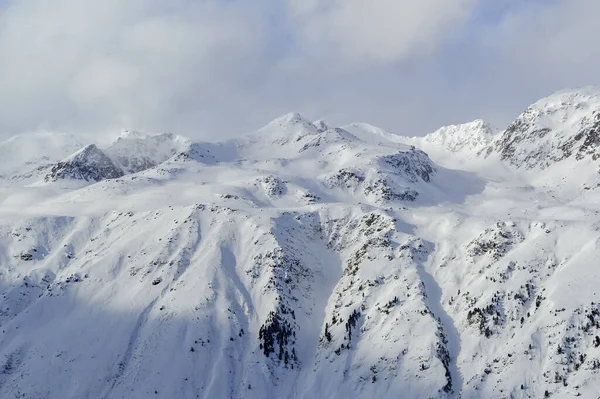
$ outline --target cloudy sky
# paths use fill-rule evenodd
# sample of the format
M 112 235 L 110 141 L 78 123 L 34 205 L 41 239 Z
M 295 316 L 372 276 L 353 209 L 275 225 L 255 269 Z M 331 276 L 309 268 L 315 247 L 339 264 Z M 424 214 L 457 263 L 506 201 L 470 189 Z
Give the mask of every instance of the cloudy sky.
M 323 118 L 334 124 L 365 121 L 402 134 L 421 135 L 443 125 L 484 118 L 501 127 L 536 99 L 563 88 L 600 84 L 600 47 L 597 43 L 600 0 L 101 0 L 0 0 L 0 136 L 43 129 L 102 135 L 128 128 L 153 132 L 172 131 L 203 139 L 214 139 L 252 131 L 279 115 L 295 110 L 315 119 Z

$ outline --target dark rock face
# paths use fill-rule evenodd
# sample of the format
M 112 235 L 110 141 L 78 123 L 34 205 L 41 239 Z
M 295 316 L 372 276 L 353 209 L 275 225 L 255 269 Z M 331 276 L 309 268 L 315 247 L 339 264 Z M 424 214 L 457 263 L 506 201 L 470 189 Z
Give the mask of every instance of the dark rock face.
M 501 160 L 506 161 L 516 167 L 524 166 L 530 168 L 537 166 L 544 167 L 550 164 L 564 159 L 565 155 L 562 151 L 555 151 L 559 147 L 555 141 L 551 139 L 550 143 L 541 140 L 549 136 L 552 131 L 550 128 L 538 126 L 539 119 L 543 117 L 543 113 L 536 109 L 532 108 L 528 108 L 514 121 L 510 124 L 498 140 L 486 151 L 486 156 L 490 156 L 493 151 L 499 153 Z M 533 149 L 524 149 L 536 143 L 541 144 Z M 549 146 L 554 148 L 546 148 Z
M 123 177 L 124 173 L 121 169 L 114 165 L 111 159 L 95 145 L 92 144 L 87 146 L 72 156 L 55 164 L 46 176 L 44 180 L 47 182 L 70 179 L 75 180 L 83 180 L 89 182 L 96 182 L 107 179 Z
M 365 180 L 364 176 L 360 171 L 347 169 L 340 169 L 337 173 L 327 178 L 326 183 L 329 188 L 339 187 L 352 188 L 357 186 Z
M 395 188 L 385 179 L 378 179 L 364 189 L 364 194 L 367 195 L 373 194 L 374 195 L 383 202 L 394 201 L 415 201 L 418 196 L 418 192 L 409 188 L 401 188 L 399 187 Z
M 276 197 L 285 194 L 287 191 L 286 184 L 277 176 L 270 175 L 258 181 L 262 184 L 266 195 L 270 197 Z
M 600 110 L 596 110 L 589 120 L 589 124 L 580 131 L 573 139 L 573 143 L 579 143 L 583 139 L 577 150 L 576 159 L 580 160 L 589 155 L 593 160 L 597 160 L 600 156 Z
M 414 185 L 424 182 L 429 183 L 437 171 L 427 154 L 413 147 L 394 154 L 377 156 L 370 161 L 370 165 L 375 165 L 370 174 L 368 169 L 362 168 L 358 169 L 343 168 L 326 179 L 325 184 L 330 188 L 345 188 L 356 192 L 360 190 L 367 197 L 369 201 L 380 204 L 393 201 L 415 201 L 419 194 Z
M 512 223 L 508 222 L 497 222 L 495 225 L 487 229 L 467 245 L 466 252 L 469 257 L 473 258 L 487 255 L 492 259 L 496 261 L 503 257 L 514 245 L 523 241 L 524 237 Z
M 385 156 L 381 158 L 383 165 L 390 169 L 390 172 L 404 177 L 408 182 L 415 183 L 421 180 L 428 183 L 431 179 L 431 176 L 435 174 L 435 169 L 432 165 L 431 161 L 426 153 L 413 147 L 410 151 L 400 152 L 396 154 Z
M 593 110 L 589 115 L 575 120 L 574 126 L 563 126 L 549 127 L 543 125 L 543 120 L 554 114 L 550 111 L 529 108 L 513 121 L 496 142 L 483 151 L 486 157 L 495 152 L 499 154 L 501 160 L 508 162 L 515 167 L 530 169 L 537 167 L 543 169 L 555 163 L 573 157 L 578 161 L 589 157 L 594 161 L 600 158 L 600 109 Z

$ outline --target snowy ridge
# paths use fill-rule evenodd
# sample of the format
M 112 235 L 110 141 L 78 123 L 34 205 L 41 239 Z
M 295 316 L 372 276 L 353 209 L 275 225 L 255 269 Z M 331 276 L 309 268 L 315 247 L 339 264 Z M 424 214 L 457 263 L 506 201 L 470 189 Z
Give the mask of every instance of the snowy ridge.
M 589 157 L 596 161 L 600 155 L 597 148 L 600 142 L 598 137 L 600 126 L 600 89 L 590 87 L 576 91 L 562 91 L 541 100 L 531 105 L 513 122 L 509 126 L 488 150 L 488 154 L 495 152 L 499 154 L 501 159 L 518 168 L 532 169 L 537 167 L 543 169 L 569 158 L 581 160 Z
M 447 151 L 454 152 L 466 151 L 477 152 L 489 145 L 496 133 L 496 129 L 486 122 L 482 120 L 477 120 L 472 122 L 464 124 L 447 126 L 443 127 L 432 133 L 425 136 L 424 140 L 432 144 L 444 147 Z
M 102 180 L 120 177 L 123 175 L 123 171 L 113 163 L 113 161 L 101 150 L 94 144 L 90 144 L 67 158 L 55 164 L 44 178 L 44 182 L 54 182 L 60 180 L 79 180 L 87 182 L 97 182 Z
M 152 136 L 143 134 L 138 132 L 130 132 L 126 131 L 110 146 L 104 151 L 123 172 L 129 174 L 145 170 L 155 166 L 165 161 L 178 153 L 182 152 L 186 147 L 190 145 L 189 140 L 170 133 L 166 133 Z
M 65 155 L 60 144 L 47 161 L 32 153 L 27 162 L 1 166 L 13 176 L 26 176 L 33 166 L 49 164 L 27 178 L 0 181 L 0 397 L 91 398 L 373 398 L 486 398 L 593 397 L 600 389 L 600 308 L 597 285 L 600 272 L 595 266 L 600 250 L 600 208 L 594 184 L 600 183 L 594 145 L 580 146 L 594 136 L 595 90 L 589 89 L 556 94 L 531 106 L 510 128 L 498 133 L 482 121 L 446 127 L 424 138 L 405 138 L 363 123 L 336 127 L 295 114 L 284 115 L 257 131 L 220 143 L 195 142 L 172 134 L 151 135 L 129 131 L 105 149 L 91 144 Z M 537 154 L 533 144 L 536 140 L 557 159 Z M 575 167 L 585 179 L 562 180 Z M 566 158 L 563 145 L 556 147 L 553 140 L 574 143 Z M 541 125 L 549 129 L 545 134 L 534 133 Z

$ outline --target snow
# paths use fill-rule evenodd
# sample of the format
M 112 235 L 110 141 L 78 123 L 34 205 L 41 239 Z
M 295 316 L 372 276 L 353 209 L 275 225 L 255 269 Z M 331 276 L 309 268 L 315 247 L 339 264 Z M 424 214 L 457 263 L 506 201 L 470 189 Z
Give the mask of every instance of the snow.
M 128 131 L 107 146 L 78 142 L 77 137 L 55 134 L 22 135 L 1 143 L 0 233 L 0 397 L 89 398 L 275 398 L 356 397 L 449 398 L 544 397 L 546 390 L 554 397 L 593 397 L 600 389 L 600 313 L 597 259 L 600 251 L 599 184 L 594 131 L 598 89 L 560 92 L 532 105 L 505 130 L 498 131 L 481 121 L 443 128 L 423 138 L 405 137 L 360 122 L 336 128 L 293 112 L 237 139 L 214 143 L 197 142 L 169 133 L 155 135 Z M 44 179 L 52 171 L 61 179 Z
M 118 168 L 106 154 L 94 144 L 89 144 L 65 159 L 55 164 L 44 178 L 44 182 L 55 182 L 61 180 L 70 180 L 90 182 L 97 182 L 102 180 L 121 177 L 123 173 L 122 169 Z
M 39 174 L 43 172 L 49 165 L 62 159 L 72 154 L 81 148 L 86 144 L 81 138 L 74 135 L 42 131 L 37 133 L 25 134 L 12 137 L 0 143 L 0 179 L 4 180 L 6 185 L 10 181 L 17 181 L 21 182 L 31 177 L 31 175 L 37 175 L 33 178 L 39 178 Z M 35 173 L 38 169 L 42 172 Z
M 432 133 L 425 136 L 424 140 L 435 145 L 443 147 L 446 151 L 454 152 L 469 151 L 472 153 L 476 153 L 480 151 L 490 143 L 496 133 L 496 129 L 489 124 L 482 120 L 476 120 L 469 123 L 458 125 L 445 126 Z
M 191 143 L 185 138 L 170 133 L 166 133 L 152 136 L 137 132 L 126 131 L 113 143 L 105 150 L 106 154 L 126 173 L 135 173 L 155 166 L 167 160 L 177 154 L 184 151 Z

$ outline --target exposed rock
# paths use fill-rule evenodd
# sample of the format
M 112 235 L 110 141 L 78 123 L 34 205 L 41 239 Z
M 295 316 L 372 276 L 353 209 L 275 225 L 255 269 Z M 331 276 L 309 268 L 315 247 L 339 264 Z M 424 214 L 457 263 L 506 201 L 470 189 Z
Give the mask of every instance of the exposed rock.
M 54 165 L 44 179 L 47 182 L 62 180 L 82 180 L 88 182 L 96 182 L 107 179 L 122 177 L 124 173 L 121 169 L 117 167 L 107 155 L 94 144 L 90 144 L 68 158 Z

